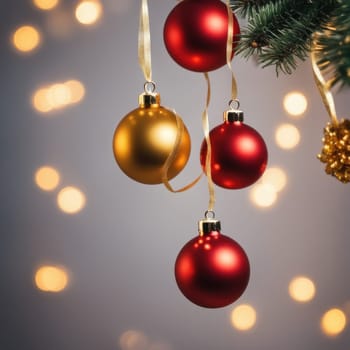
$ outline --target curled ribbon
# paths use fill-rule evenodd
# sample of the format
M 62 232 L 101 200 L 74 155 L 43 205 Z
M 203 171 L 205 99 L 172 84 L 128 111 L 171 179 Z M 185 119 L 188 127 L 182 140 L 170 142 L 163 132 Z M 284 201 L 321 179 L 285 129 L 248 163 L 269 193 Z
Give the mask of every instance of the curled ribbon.
M 318 154 L 318 159 L 323 163 L 325 163 L 325 172 L 328 174 L 333 176 L 343 183 L 350 183 L 350 120 L 344 119 L 339 122 L 337 116 L 333 96 L 330 90 L 331 84 L 325 80 L 317 63 L 317 46 L 314 39 L 314 44 L 311 53 L 311 60 L 315 81 L 321 96 L 322 100 L 331 120 L 324 129 L 323 146 L 320 154 Z
M 311 51 L 311 60 L 313 71 L 315 81 L 319 91 L 322 98 L 323 103 L 328 113 L 331 120 L 334 125 L 338 125 L 338 119 L 336 113 L 335 105 L 334 101 L 333 96 L 329 88 L 329 84 L 325 80 L 317 63 L 316 45 L 314 45 Z
M 205 172 L 207 177 L 209 196 L 208 212 L 212 212 L 215 204 L 215 192 L 214 185 L 211 174 L 211 156 L 212 150 L 210 138 L 209 133 L 210 132 L 209 121 L 208 110 L 210 102 L 211 94 L 211 89 L 209 75 L 206 71 L 204 74 L 207 84 L 207 92 L 205 108 L 202 114 L 202 125 L 205 138 L 207 146 L 207 151 L 205 163 Z
M 141 4 L 139 24 L 138 43 L 138 52 L 139 64 L 147 82 L 151 82 L 153 85 L 152 78 L 151 53 L 151 43 L 149 13 L 148 4 L 147 0 L 142 0 Z M 162 182 L 168 190 L 174 193 L 186 191 L 195 185 L 201 178 L 202 174 L 189 184 L 179 189 L 175 190 L 169 182 L 168 173 L 170 167 L 174 161 L 179 151 L 181 139 L 182 139 L 184 129 L 184 125 L 180 117 L 175 112 L 177 127 L 177 132 L 173 147 L 162 168 Z

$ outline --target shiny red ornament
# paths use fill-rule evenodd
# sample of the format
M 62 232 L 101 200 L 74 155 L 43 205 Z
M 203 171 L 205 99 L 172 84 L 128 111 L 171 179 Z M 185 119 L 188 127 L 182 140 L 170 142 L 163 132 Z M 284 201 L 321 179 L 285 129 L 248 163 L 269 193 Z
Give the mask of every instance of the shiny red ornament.
M 259 179 L 266 169 L 268 154 L 266 145 L 261 135 L 253 128 L 245 124 L 241 121 L 224 121 L 224 123 L 216 127 L 210 131 L 209 136 L 211 144 L 211 174 L 213 182 L 218 186 L 229 189 L 241 189 L 251 185 Z M 203 140 L 200 152 L 200 163 L 205 171 L 207 151 L 207 145 L 206 140 Z
M 226 54 L 228 30 L 228 14 L 226 4 L 220 0 L 183 0 L 177 4 L 167 17 L 164 27 L 163 35 L 166 48 L 170 56 L 182 67 L 192 71 L 201 72 L 208 72 L 220 68 L 226 64 Z M 239 24 L 233 12 L 233 27 L 234 41 L 233 48 L 235 48 L 240 32 Z
M 235 241 L 216 230 L 205 233 L 198 236 L 189 241 L 182 249 L 178 255 L 175 265 L 175 274 L 177 285 L 186 298 L 195 304 L 208 308 L 217 308 L 226 306 L 237 300 L 243 293 L 247 287 L 250 275 L 250 267 L 248 258 L 242 247 Z

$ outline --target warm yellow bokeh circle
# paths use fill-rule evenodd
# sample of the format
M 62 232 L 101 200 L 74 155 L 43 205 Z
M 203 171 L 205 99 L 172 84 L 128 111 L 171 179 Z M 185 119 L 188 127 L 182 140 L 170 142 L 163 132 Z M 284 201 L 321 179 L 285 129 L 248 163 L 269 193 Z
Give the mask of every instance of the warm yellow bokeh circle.
M 289 293 L 291 298 L 298 302 L 304 303 L 307 302 L 311 301 L 315 296 L 316 292 L 316 288 L 314 282 L 309 278 L 305 276 L 298 276 L 291 280 L 290 284 L 289 285 Z
M 51 292 L 55 293 L 63 291 L 67 287 L 69 280 L 68 273 L 63 267 L 48 265 L 44 265 L 37 269 L 34 279 L 35 279 L 35 283 L 38 289 L 47 292 Z
M 234 308 L 231 313 L 231 322 L 234 328 L 235 328 L 241 331 L 247 331 L 254 327 L 255 323 L 256 325 L 257 315 L 255 309 L 250 305 L 246 304 L 242 304 Z

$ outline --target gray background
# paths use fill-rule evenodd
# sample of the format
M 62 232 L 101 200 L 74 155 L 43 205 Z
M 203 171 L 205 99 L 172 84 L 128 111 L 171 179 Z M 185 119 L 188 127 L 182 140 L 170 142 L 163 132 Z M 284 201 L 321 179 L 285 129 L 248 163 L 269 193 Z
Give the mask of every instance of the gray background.
M 264 210 L 256 208 L 249 200 L 249 189 L 235 191 L 216 189 L 217 202 L 215 210 L 225 233 L 240 242 L 250 258 L 252 273 L 248 288 L 237 304 L 248 302 L 257 309 L 258 322 L 251 331 L 244 333 L 235 330 L 230 323 L 231 306 L 216 310 L 201 309 L 185 299 L 178 290 L 173 275 L 174 260 L 182 246 L 197 233 L 197 221 L 202 218 L 208 202 L 207 186 L 204 177 L 196 187 L 182 194 L 171 194 L 162 186 L 147 186 L 134 182 L 121 173 L 113 158 L 111 144 L 115 127 L 122 117 L 137 106 L 138 95 L 142 90 L 144 79 L 137 60 L 137 41 L 139 1 L 113 0 L 104 1 L 105 13 L 98 26 L 86 28 L 77 24 L 73 17 L 74 2 L 65 1 L 58 9 L 70 13 L 67 37 L 58 37 L 50 33 L 48 26 L 52 13 L 44 13 L 33 8 L 29 1 L 0 0 L 0 11 L 1 170 L 0 315 L 0 350 L 104 350 L 121 349 L 120 336 L 127 330 L 141 331 L 156 350 L 270 349 L 299 350 L 345 349 L 350 341 L 349 328 L 333 340 L 322 334 L 319 325 L 322 314 L 331 307 L 338 306 L 346 310 L 350 299 L 349 264 L 349 187 L 326 175 L 316 156 L 321 149 L 322 130 L 328 119 L 313 80 L 310 61 L 301 64 L 293 75 L 276 77 L 274 69 L 262 69 L 239 57 L 233 60 L 241 103 L 247 122 L 263 135 L 269 148 L 269 165 L 283 167 L 289 179 L 275 206 Z M 176 188 L 187 183 L 199 174 L 199 148 L 202 140 L 201 115 L 205 99 L 205 83 L 203 75 L 187 71 L 176 65 L 167 54 L 162 39 L 163 22 L 176 1 L 150 0 L 153 75 L 164 105 L 176 109 L 188 127 L 192 138 L 192 152 L 188 165 L 173 183 Z M 32 93 L 43 84 L 71 79 L 80 79 L 86 87 L 86 98 L 78 105 L 57 112 L 46 119 L 32 108 L 30 100 Z M 35 186 L 33 175 L 37 168 L 46 164 L 54 165 L 62 174 L 61 187 L 72 184 L 82 189 L 87 197 L 87 206 L 77 215 L 66 215 L 56 207 L 56 193 L 44 193 Z M 47 294 L 36 289 L 33 278 L 36 268 L 44 263 L 65 265 L 72 275 L 68 290 L 58 294 Z M 31 55 L 18 55 L 9 43 L 9 35 L 21 23 L 33 23 L 40 27 L 45 37 L 42 47 Z M 227 67 L 211 73 L 213 95 L 210 110 L 210 122 L 213 127 L 222 122 L 222 114 L 230 97 L 230 76 Z M 309 275 L 316 282 L 317 294 L 311 303 L 300 305 L 291 300 L 288 294 L 288 282 L 299 273 Z M 280 150 L 274 142 L 274 130 L 281 122 L 291 122 L 301 130 L 300 145 L 291 151 Z M 309 107 L 303 120 L 291 120 L 283 109 L 282 97 L 291 90 L 300 90 L 308 97 Z M 349 117 L 348 90 L 335 94 L 339 117 Z M 137 349 L 152 349 L 141 343 Z

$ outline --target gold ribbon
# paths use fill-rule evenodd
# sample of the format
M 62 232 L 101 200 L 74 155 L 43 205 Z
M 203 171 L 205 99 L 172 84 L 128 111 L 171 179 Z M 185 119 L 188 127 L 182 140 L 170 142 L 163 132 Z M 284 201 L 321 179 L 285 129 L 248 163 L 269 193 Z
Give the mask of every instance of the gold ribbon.
M 179 189 L 174 189 L 170 183 L 168 177 L 168 172 L 178 153 L 180 147 L 180 143 L 183 135 L 184 129 L 184 125 L 182 120 L 174 110 L 175 117 L 176 115 L 177 131 L 176 138 L 171 152 L 165 162 L 162 168 L 162 181 L 165 187 L 171 192 L 176 193 L 183 192 L 193 187 L 201 178 L 203 174 L 200 174 L 197 178 L 187 185 Z
M 143 72 L 145 78 L 147 82 L 152 82 L 151 52 L 151 43 L 149 13 L 147 0 L 142 0 L 141 4 L 139 24 L 138 43 L 138 52 L 139 64 Z M 177 129 L 177 133 L 173 148 L 166 160 L 162 168 L 162 182 L 168 190 L 174 193 L 186 191 L 195 185 L 201 178 L 202 174 L 189 184 L 179 189 L 175 190 L 169 182 L 168 173 L 170 167 L 174 161 L 179 151 L 184 129 L 184 125 L 180 117 L 174 112 L 176 117 Z
M 232 11 L 230 7 L 230 1 L 228 0 L 226 4 L 228 15 L 228 33 L 226 51 L 226 57 L 227 65 L 229 68 L 231 72 L 231 100 L 236 100 L 237 98 L 238 93 L 237 84 L 233 70 L 231 63 L 231 59 L 233 52 L 233 41 L 234 35 L 233 30 L 234 20 Z
M 213 211 L 215 203 L 215 192 L 214 185 L 211 174 L 211 157 L 212 149 L 209 134 L 210 130 L 209 123 L 208 108 L 210 103 L 211 93 L 211 89 L 209 75 L 206 71 L 204 74 L 207 84 L 207 92 L 205 108 L 202 114 L 202 125 L 205 138 L 207 146 L 207 151 L 205 163 L 205 171 L 207 178 L 208 185 L 209 197 L 208 211 Z
M 138 53 L 139 63 L 142 70 L 145 78 L 148 82 L 152 81 L 151 55 L 151 43 L 150 32 L 149 15 L 148 4 L 147 0 L 142 0 L 140 14 L 139 24 L 138 43 Z
M 316 46 L 314 43 L 311 53 L 311 60 L 313 71 L 314 78 L 319 91 L 322 98 L 323 103 L 328 113 L 333 125 L 338 125 L 338 120 L 334 101 L 333 96 L 330 90 L 329 85 L 324 78 L 318 65 L 317 62 Z

